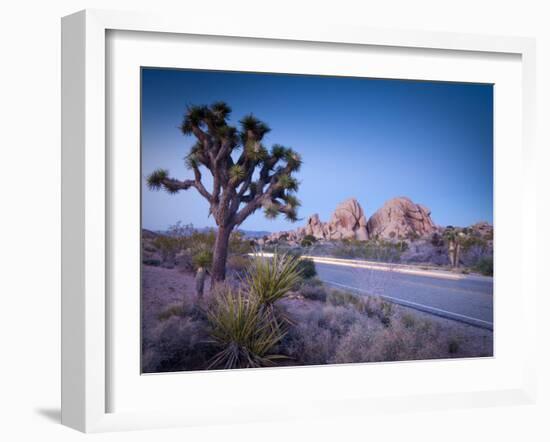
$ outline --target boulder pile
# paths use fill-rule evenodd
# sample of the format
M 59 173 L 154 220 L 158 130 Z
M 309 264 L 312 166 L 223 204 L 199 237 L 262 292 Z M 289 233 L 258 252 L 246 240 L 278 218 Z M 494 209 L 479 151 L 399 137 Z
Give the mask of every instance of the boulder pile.
M 383 206 L 370 217 L 367 225 L 367 229 L 370 237 L 378 237 L 387 239 L 420 237 L 431 234 L 438 229 L 431 219 L 431 210 L 421 204 L 416 204 L 406 197 L 397 197 L 386 202 Z
M 328 222 L 322 222 L 318 214 L 311 215 L 307 220 L 306 225 L 295 230 L 272 233 L 258 242 L 263 243 L 274 243 L 284 240 L 290 243 L 299 243 L 307 236 L 311 236 L 318 240 L 342 240 L 346 239 L 364 241 L 375 237 L 383 239 L 395 239 L 425 236 L 437 231 L 437 227 L 431 219 L 429 209 L 422 205 L 413 203 L 409 198 L 399 197 L 387 201 L 384 206 L 372 215 L 368 221 L 359 202 L 354 198 L 347 199 L 338 205 L 330 218 Z

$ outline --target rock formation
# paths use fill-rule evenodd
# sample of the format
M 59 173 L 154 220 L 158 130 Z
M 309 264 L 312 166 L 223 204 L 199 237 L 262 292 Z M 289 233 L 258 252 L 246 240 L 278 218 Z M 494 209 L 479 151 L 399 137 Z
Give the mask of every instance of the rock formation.
M 469 227 L 479 236 L 492 241 L 493 237 L 493 226 L 485 221 L 481 221 Z
M 355 198 L 351 198 L 339 204 L 328 222 L 322 222 L 317 214 L 312 215 L 308 219 L 305 227 L 301 227 L 294 231 L 282 232 L 276 232 L 267 237 L 267 242 L 276 242 L 280 240 L 285 240 L 291 242 L 298 243 L 307 235 L 313 236 L 318 240 L 330 240 L 349 239 L 368 240 L 367 223 L 363 210 Z
M 363 209 L 354 197 L 346 200 L 338 205 L 328 222 L 321 221 L 317 213 L 309 217 L 305 226 L 292 231 L 272 233 L 261 242 L 276 242 L 284 240 L 292 244 L 299 244 L 305 236 L 312 236 L 318 240 L 337 240 L 352 239 L 362 241 L 375 237 L 386 239 L 410 239 L 414 237 L 421 237 L 436 232 L 437 228 L 430 217 L 430 210 L 424 206 L 412 202 L 409 198 L 399 197 L 388 201 L 367 221 Z
M 413 203 L 408 197 L 398 197 L 388 201 L 374 214 L 370 218 L 367 224 L 367 229 L 369 237 L 378 237 L 387 239 L 410 238 L 414 236 L 423 236 L 435 232 L 437 229 L 430 216 L 431 212 L 427 207 Z
M 368 239 L 367 227 L 367 222 L 363 210 L 355 198 L 351 198 L 339 204 L 332 215 L 330 220 L 326 226 L 325 239 L 337 240 L 338 239 L 354 239 L 364 241 Z
M 305 235 L 309 235 L 313 236 L 317 239 L 325 239 L 325 228 L 324 223 L 321 222 L 318 214 L 315 214 L 309 217 L 305 229 Z

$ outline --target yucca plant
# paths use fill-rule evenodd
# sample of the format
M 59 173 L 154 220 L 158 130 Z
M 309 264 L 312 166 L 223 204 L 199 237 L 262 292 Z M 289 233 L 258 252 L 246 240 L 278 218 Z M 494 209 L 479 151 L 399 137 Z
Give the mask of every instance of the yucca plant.
M 286 254 L 275 253 L 272 258 L 265 258 L 258 254 L 254 256 L 244 279 L 249 292 L 252 296 L 256 297 L 261 304 L 267 306 L 271 306 L 277 301 L 285 297 L 300 281 L 302 276 L 302 272 L 299 265 L 299 258 Z
M 235 292 L 228 288 L 224 293 L 219 294 L 216 301 L 206 314 L 211 327 L 210 335 L 214 344 L 222 348 L 210 361 L 208 369 L 215 368 L 231 369 L 236 368 L 249 368 L 273 366 L 276 360 L 285 358 L 285 356 L 274 354 L 274 350 L 285 334 L 277 325 L 267 311 L 259 302 L 257 298 L 247 296 L 241 291 Z

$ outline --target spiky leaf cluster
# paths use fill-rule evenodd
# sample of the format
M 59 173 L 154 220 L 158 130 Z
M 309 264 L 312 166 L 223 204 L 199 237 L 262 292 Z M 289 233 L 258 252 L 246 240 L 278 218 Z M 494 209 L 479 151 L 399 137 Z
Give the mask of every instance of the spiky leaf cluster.
M 231 180 L 236 182 L 241 181 L 246 177 L 246 171 L 245 169 L 242 165 L 236 164 L 231 167 L 229 172 Z
M 160 190 L 163 185 L 164 180 L 168 179 L 168 170 L 162 169 L 157 169 L 147 177 L 147 184 L 150 189 L 155 190 Z
M 277 360 L 287 358 L 274 352 L 277 346 L 285 335 L 269 312 L 263 305 L 258 297 L 248 295 L 240 291 L 234 292 L 229 288 L 227 292 L 218 294 L 212 306 L 207 312 L 207 317 L 210 327 L 209 333 L 213 344 L 219 347 L 219 351 L 211 358 L 208 368 L 221 368 L 225 369 L 273 366 Z
M 280 212 L 280 204 L 277 203 L 273 201 L 270 201 L 263 205 L 264 211 L 264 216 L 269 219 L 273 219 L 277 218 L 277 217 Z
M 278 184 L 282 189 L 284 189 L 290 191 L 297 191 L 298 189 L 299 184 L 296 178 L 293 177 L 288 174 L 283 174 L 279 177 Z
M 243 118 L 240 122 L 242 129 L 242 139 L 244 145 L 251 137 L 259 141 L 271 130 L 267 124 L 254 117 L 251 113 Z

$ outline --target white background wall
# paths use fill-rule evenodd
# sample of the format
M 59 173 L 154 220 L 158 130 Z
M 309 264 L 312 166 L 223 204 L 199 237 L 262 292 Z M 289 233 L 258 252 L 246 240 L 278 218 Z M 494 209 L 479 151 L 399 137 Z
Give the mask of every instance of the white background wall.
M 192 20 L 195 12 L 229 16 L 236 14 L 249 16 L 251 20 L 345 23 L 375 27 L 434 30 L 529 36 L 538 38 L 538 143 L 541 151 L 538 161 L 540 187 L 548 195 L 550 95 L 550 12 L 546 10 L 549 2 L 530 0 L 517 1 L 469 0 L 454 2 L 438 0 L 351 1 L 341 0 L 332 2 L 217 0 L 199 2 L 156 0 L 57 0 L 51 1 L 13 0 L 0 8 L 0 123 L 0 230 L 1 234 L 0 273 L 0 438 L 6 441 L 29 440 L 82 440 L 86 436 L 59 426 L 60 285 L 60 17 L 84 8 L 172 11 L 181 15 L 183 21 Z M 550 296 L 549 284 L 543 278 L 548 260 L 541 252 L 549 247 L 546 229 L 549 219 L 548 206 L 539 205 L 539 291 L 542 302 L 532 308 L 540 323 L 540 400 L 535 406 L 429 412 L 368 417 L 362 421 L 341 419 L 322 422 L 303 422 L 95 435 L 94 440 L 110 441 L 163 439 L 196 441 L 233 440 L 340 440 L 457 440 L 549 440 L 550 394 L 549 328 L 545 320 L 550 303 L 541 296 Z M 542 204 L 549 198 L 538 198 Z

